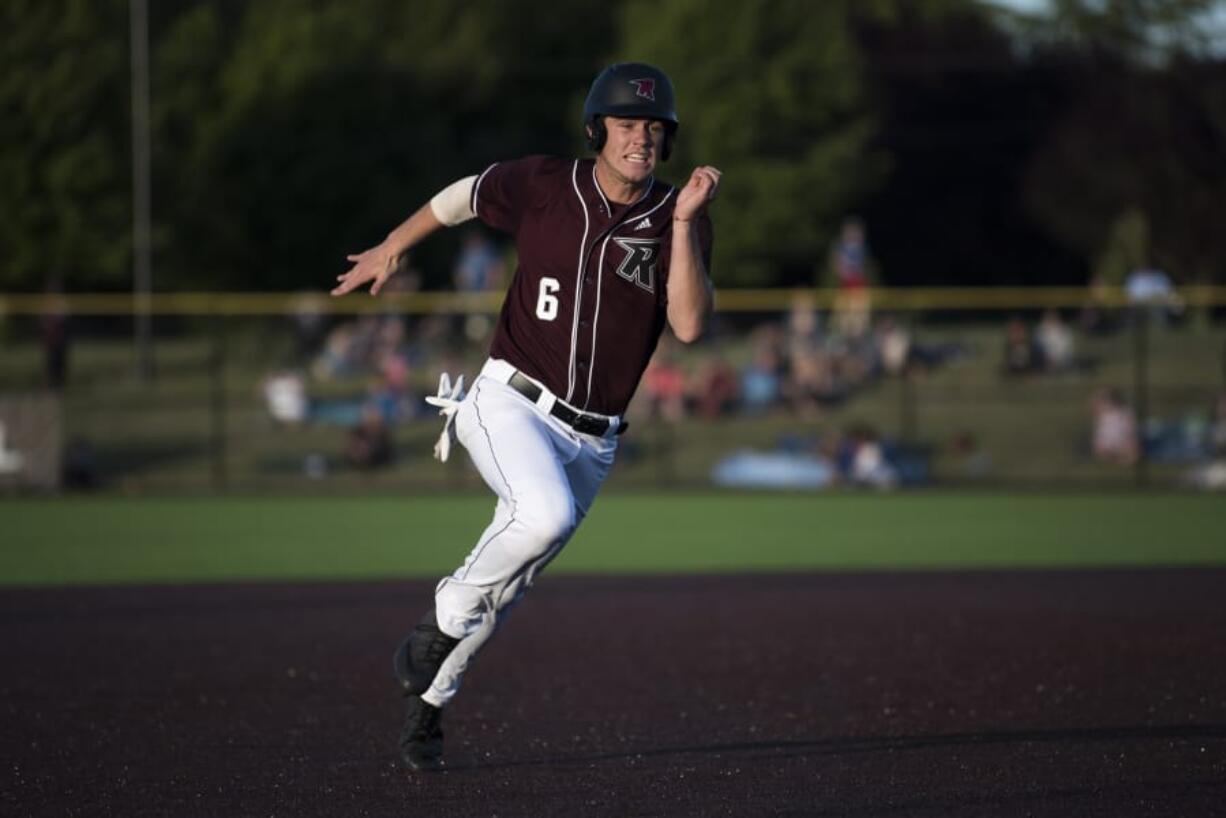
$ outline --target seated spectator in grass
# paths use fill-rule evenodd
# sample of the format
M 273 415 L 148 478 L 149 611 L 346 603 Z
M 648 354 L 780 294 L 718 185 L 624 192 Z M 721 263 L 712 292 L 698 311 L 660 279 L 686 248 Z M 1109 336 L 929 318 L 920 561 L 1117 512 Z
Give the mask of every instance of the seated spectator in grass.
M 1126 404 L 1118 390 L 1107 388 L 1101 388 L 1095 392 L 1091 402 L 1092 412 L 1092 455 L 1096 460 L 1117 465 L 1134 465 L 1141 455 L 1135 414 Z
M 1226 457 L 1226 389 L 1217 395 L 1210 410 L 1206 432 L 1207 440 L 1206 448 L 1210 455 L 1216 457 Z
M 304 378 L 295 370 L 285 370 L 271 373 L 262 381 L 262 388 L 268 413 L 271 418 L 281 423 L 298 424 L 307 420 L 310 407 Z
M 740 397 L 737 374 L 721 353 L 717 352 L 704 360 L 693 379 L 691 390 L 695 415 L 708 419 L 725 416 L 735 410 Z
M 1035 372 L 1039 367 L 1039 353 L 1028 328 L 1022 318 L 1014 316 L 1010 319 L 1006 327 L 1003 357 L 1003 372 L 1007 375 L 1023 375 Z
M 1114 300 L 1115 289 L 1104 274 L 1096 273 L 1089 280 L 1086 291 L 1087 297 L 1083 305 L 1078 319 L 1081 331 L 1089 335 L 1104 336 L 1112 334 L 1119 329 L 1121 321 L 1120 311 Z
M 850 432 L 850 456 L 846 474 L 848 482 L 857 486 L 885 489 L 894 487 L 898 481 L 897 471 L 887 458 L 880 439 L 874 430 L 866 426 L 860 426 Z
M 973 431 L 964 430 L 957 433 L 953 438 L 951 444 L 951 450 L 959 465 L 960 474 L 963 478 L 979 480 L 990 476 L 993 467 L 991 456 L 983 447 L 978 437 Z
M 346 440 L 345 455 L 348 463 L 358 469 L 367 470 L 389 465 L 393 458 L 393 449 L 391 436 L 379 407 L 372 403 L 364 406 L 360 422 L 350 429 Z
M 683 419 L 686 409 L 686 374 L 683 368 L 677 363 L 671 343 L 665 338 L 662 339 L 643 376 L 643 383 L 650 419 L 661 418 L 673 423 Z
M 832 370 L 830 362 L 820 349 L 811 349 L 801 352 L 794 352 L 789 359 L 789 369 L 787 378 L 782 387 L 783 392 L 792 411 L 802 417 L 811 419 L 821 415 L 822 404 L 832 391 Z
M 1061 318 L 1059 312 L 1053 309 L 1045 311 L 1035 333 L 1035 342 L 1040 355 L 1042 367 L 1049 372 L 1069 371 L 1073 366 L 1075 341 L 1072 331 Z
M 741 373 L 741 389 L 742 407 L 747 412 L 753 414 L 765 412 L 777 405 L 781 399 L 783 383 L 782 378 L 782 362 L 779 353 L 769 341 L 759 341 L 755 347 L 752 360 Z
M 878 324 L 876 331 L 877 354 L 882 368 L 889 376 L 898 376 L 904 374 L 911 362 L 911 334 L 891 316 L 885 316 Z
M 1161 325 L 1180 315 L 1183 310 L 1183 302 L 1170 278 L 1165 271 L 1154 267 L 1142 267 L 1131 271 L 1125 282 L 1125 290 L 1128 302 L 1134 307 L 1143 308 Z

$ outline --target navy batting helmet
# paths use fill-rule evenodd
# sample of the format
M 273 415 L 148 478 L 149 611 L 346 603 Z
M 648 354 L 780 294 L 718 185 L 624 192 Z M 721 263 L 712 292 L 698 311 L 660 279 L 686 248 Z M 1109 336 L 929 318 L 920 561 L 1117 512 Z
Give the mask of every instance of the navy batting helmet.
M 666 74 L 658 68 L 642 63 L 618 63 L 605 68 L 594 81 L 585 101 L 583 114 L 589 148 L 599 153 L 608 138 L 603 116 L 660 120 L 666 124 L 666 135 L 661 150 L 661 160 L 667 160 L 671 151 L 671 142 L 679 123 L 676 113 L 673 86 Z

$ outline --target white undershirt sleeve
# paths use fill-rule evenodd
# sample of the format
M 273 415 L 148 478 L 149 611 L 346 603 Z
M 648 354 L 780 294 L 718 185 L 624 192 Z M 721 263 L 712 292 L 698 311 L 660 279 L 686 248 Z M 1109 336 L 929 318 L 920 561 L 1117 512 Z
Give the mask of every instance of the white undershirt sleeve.
M 436 218 L 445 226 L 454 226 L 475 218 L 471 205 L 471 198 L 473 187 L 477 177 L 475 175 L 464 178 L 449 185 L 434 196 L 430 201 L 431 208 Z

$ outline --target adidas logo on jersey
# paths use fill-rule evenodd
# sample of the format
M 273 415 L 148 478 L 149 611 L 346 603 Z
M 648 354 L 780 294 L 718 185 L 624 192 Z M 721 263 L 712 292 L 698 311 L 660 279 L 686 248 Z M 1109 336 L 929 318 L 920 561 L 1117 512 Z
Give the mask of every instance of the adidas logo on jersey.
M 637 223 L 633 229 L 636 231 L 643 230 L 651 227 L 652 223 L 649 217 L 644 217 L 641 221 Z

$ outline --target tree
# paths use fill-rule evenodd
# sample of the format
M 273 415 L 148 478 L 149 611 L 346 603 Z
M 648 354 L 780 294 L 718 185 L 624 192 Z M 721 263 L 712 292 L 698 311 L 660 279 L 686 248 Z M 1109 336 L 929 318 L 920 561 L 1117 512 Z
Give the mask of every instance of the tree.
M 580 133 L 579 121 L 568 122 L 565 102 L 577 83 L 590 80 L 612 23 L 602 4 L 587 0 L 576 15 L 559 15 L 543 1 L 481 6 L 443 2 L 402 3 L 391 0 L 334 0 L 306 5 L 288 0 L 246 5 L 238 17 L 221 16 L 209 3 L 185 10 L 159 43 L 154 107 L 159 124 L 159 176 L 174 232 L 164 251 L 179 286 L 285 288 L 322 286 L 344 263 L 345 254 L 371 245 L 429 195 L 457 177 L 480 171 L 489 162 L 522 153 L 570 150 Z M 445 237 L 421 247 L 428 286 L 448 281 L 454 239 Z
M 717 15 L 704 0 L 677 0 L 666 4 L 633 0 L 620 9 L 620 46 L 609 60 L 642 60 L 658 65 L 672 77 L 679 97 L 680 135 L 676 154 L 664 171 L 683 175 L 696 163 L 715 164 L 726 173 L 719 200 L 715 206 L 717 279 L 721 285 L 812 285 L 836 226 L 852 202 L 882 180 L 887 158 L 868 147 L 875 126 L 861 80 L 862 61 L 852 31 L 849 4 L 781 0 L 767 4 L 745 3 L 722 7 Z
M 891 166 L 887 179 L 862 205 L 884 281 L 894 285 L 946 286 L 1070 284 L 1084 280 L 1085 259 L 1060 238 L 1048 235 L 1045 221 L 1026 210 L 1023 169 L 1042 144 L 1050 123 L 1058 116 L 1067 94 L 1061 73 L 1030 66 L 990 13 L 979 4 L 947 2 L 928 5 L 904 3 L 886 18 L 863 21 L 857 31 L 865 59 L 868 90 L 880 120 L 875 145 L 890 154 Z
M 39 290 L 54 281 L 73 289 L 112 287 L 128 282 L 131 244 L 126 3 L 111 0 L 12 0 L 0 5 L 0 27 L 6 32 L 0 54 L 0 213 L 0 280 L 8 290 Z
M 1045 149 L 1036 155 L 1028 171 L 1027 193 L 1030 206 L 1051 232 L 1090 257 L 1101 252 L 1121 215 L 1136 210 L 1150 226 L 1150 257 L 1143 262 L 1159 264 L 1181 282 L 1226 283 L 1226 239 L 1221 230 L 1221 215 L 1226 209 L 1226 99 L 1221 90 L 1226 79 L 1226 62 L 1176 66 L 1163 70 L 1084 64 L 1080 92 L 1053 130 Z

